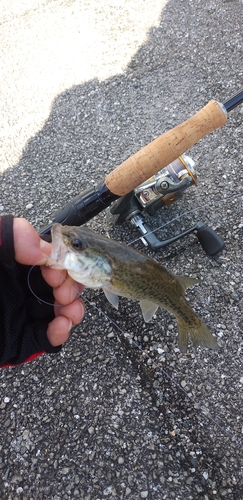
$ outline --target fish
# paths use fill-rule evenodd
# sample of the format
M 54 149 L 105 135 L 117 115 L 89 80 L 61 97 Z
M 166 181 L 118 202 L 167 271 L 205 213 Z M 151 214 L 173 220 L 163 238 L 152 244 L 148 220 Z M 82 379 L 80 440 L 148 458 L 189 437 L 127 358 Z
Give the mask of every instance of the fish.
M 198 283 L 196 279 L 188 277 L 176 276 L 153 259 L 127 245 L 101 235 L 84 226 L 64 226 L 56 222 L 52 227 L 52 252 L 47 261 L 47 266 L 58 269 L 66 269 L 68 273 L 76 282 L 80 282 L 86 287 L 94 289 L 102 289 L 109 302 L 118 310 L 119 296 L 139 301 L 145 323 L 149 322 L 159 307 L 167 310 L 176 317 L 178 328 L 178 343 L 181 353 L 187 353 L 189 336 L 195 349 L 200 346 L 215 349 L 219 348 L 217 342 L 201 319 L 195 313 L 184 295 L 186 289 Z

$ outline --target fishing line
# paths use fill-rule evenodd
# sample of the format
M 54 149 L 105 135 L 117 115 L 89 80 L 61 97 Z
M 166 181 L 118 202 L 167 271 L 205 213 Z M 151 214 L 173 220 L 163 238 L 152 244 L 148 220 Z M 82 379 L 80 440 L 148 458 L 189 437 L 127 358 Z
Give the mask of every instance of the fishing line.
M 222 422 L 216 421 L 211 415 L 207 408 L 202 405 L 181 386 L 175 379 L 160 366 L 156 362 L 147 352 L 143 350 L 139 344 L 127 333 L 109 316 L 97 306 L 86 297 L 79 293 L 74 286 L 69 282 L 68 282 L 70 287 L 74 288 L 75 292 L 77 292 L 77 296 L 76 298 L 80 297 L 100 314 L 108 320 L 120 333 L 130 344 L 135 346 L 137 350 L 151 362 L 152 366 L 156 368 L 158 373 L 163 375 L 188 399 L 193 403 L 194 407 L 200 411 L 204 416 L 208 418 L 211 423 L 221 432 L 227 437 L 232 436 L 237 444 L 241 447 L 243 447 L 243 443 L 239 441 L 237 436 L 232 432 L 231 428 L 223 426 Z M 28 273 L 27 279 L 29 288 L 31 292 L 36 298 L 39 301 L 47 305 L 53 306 L 53 304 L 48 302 L 44 300 L 36 294 L 30 284 L 30 275 L 34 267 L 38 266 L 38 263 L 31 267 Z M 69 281 L 65 277 L 63 281 Z M 60 270 L 55 270 L 57 271 L 61 274 Z M 61 303 L 59 307 L 62 307 Z
M 168 373 L 160 366 L 154 360 L 147 352 L 143 350 L 137 342 L 133 340 L 131 336 L 127 333 L 111 318 L 103 311 L 86 297 L 82 297 L 86 302 L 98 312 L 102 315 L 122 334 L 124 338 L 129 340 L 129 342 L 135 346 L 152 364 L 158 371 L 158 373 L 163 374 L 168 380 L 174 384 L 177 388 L 182 393 L 193 403 L 195 408 L 199 410 L 202 414 L 208 418 L 213 425 L 217 427 L 217 429 L 224 433 L 224 435 L 228 437 L 231 436 L 234 438 L 236 443 L 241 447 L 243 447 L 243 442 L 239 440 L 237 436 L 232 431 L 230 427 L 225 427 L 222 422 L 217 422 L 214 417 L 212 417 L 208 409 L 202 405 L 194 398 Z
M 40 302 L 46 305 L 48 305 L 54 307 L 63 307 L 63 304 L 56 304 L 48 302 L 43 299 L 36 294 L 33 289 L 30 283 L 30 275 L 33 270 L 37 265 L 38 267 L 38 262 L 30 268 L 27 275 L 27 283 L 30 290 L 34 297 Z M 73 300 L 76 300 L 80 295 L 79 291 L 75 289 L 75 287 L 69 282 L 68 282 L 71 287 L 76 291 L 77 295 Z M 64 278 L 64 281 L 68 281 L 67 278 Z M 63 276 L 59 270 L 55 270 L 57 271 Z

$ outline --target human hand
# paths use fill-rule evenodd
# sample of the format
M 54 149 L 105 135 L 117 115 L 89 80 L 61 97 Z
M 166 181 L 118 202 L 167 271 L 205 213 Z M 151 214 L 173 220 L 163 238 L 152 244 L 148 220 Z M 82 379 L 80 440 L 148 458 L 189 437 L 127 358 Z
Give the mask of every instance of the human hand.
M 83 318 L 85 310 L 83 301 L 76 297 L 83 291 L 83 285 L 75 282 L 64 270 L 60 271 L 46 267 L 47 256 L 51 254 L 51 244 L 41 239 L 31 224 L 25 218 L 14 218 L 13 223 L 14 244 L 15 252 L 15 260 L 21 264 L 28 265 L 37 265 L 41 266 L 42 275 L 44 279 L 53 289 L 53 294 L 55 299 L 54 308 L 55 317 L 49 324 L 46 333 L 50 344 L 54 346 L 58 346 L 64 343 L 69 337 L 72 325 L 78 324 Z

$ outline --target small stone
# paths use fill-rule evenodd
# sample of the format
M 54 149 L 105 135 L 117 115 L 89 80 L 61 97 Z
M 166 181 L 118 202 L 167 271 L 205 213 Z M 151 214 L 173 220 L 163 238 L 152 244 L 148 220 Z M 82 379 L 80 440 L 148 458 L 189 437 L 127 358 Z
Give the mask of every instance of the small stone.
M 32 208 L 33 208 L 33 204 L 31 203 L 30 203 L 26 205 L 26 209 L 28 210 Z
M 17 483 L 22 481 L 22 477 L 18 475 L 13 475 L 15 476 L 12 476 L 11 480 L 10 478 L 11 483 Z
M 142 491 L 140 495 L 142 499 L 143 498 L 147 498 L 148 496 L 148 491 L 146 490 L 147 491 Z
M 61 471 L 61 474 L 66 475 L 69 473 L 69 468 L 68 467 L 64 467 Z
M 52 395 L 53 393 L 53 389 L 51 388 L 46 388 L 46 391 L 45 391 L 48 396 Z
M 29 432 L 26 428 L 26 431 L 25 429 L 22 436 L 25 441 L 29 436 Z
M 124 458 L 123 457 L 119 457 L 118 460 L 118 464 L 123 464 L 124 462 Z
M 5 397 L 4 399 L 4 403 L 9 403 L 10 402 L 10 398 L 9 397 Z

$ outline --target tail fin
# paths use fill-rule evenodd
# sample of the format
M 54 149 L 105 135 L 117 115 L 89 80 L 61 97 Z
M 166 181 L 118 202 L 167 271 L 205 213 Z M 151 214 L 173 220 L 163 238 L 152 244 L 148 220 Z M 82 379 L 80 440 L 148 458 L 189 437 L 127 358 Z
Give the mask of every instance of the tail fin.
M 178 331 L 179 333 L 178 338 L 179 348 L 182 353 L 186 353 L 188 344 L 188 334 L 190 333 L 193 345 L 196 348 L 200 346 L 203 347 L 207 347 L 213 349 L 218 349 L 218 345 L 216 341 L 209 331 L 206 325 L 202 321 L 198 319 L 198 323 L 199 323 L 198 327 L 190 325 L 184 321 L 178 319 Z

